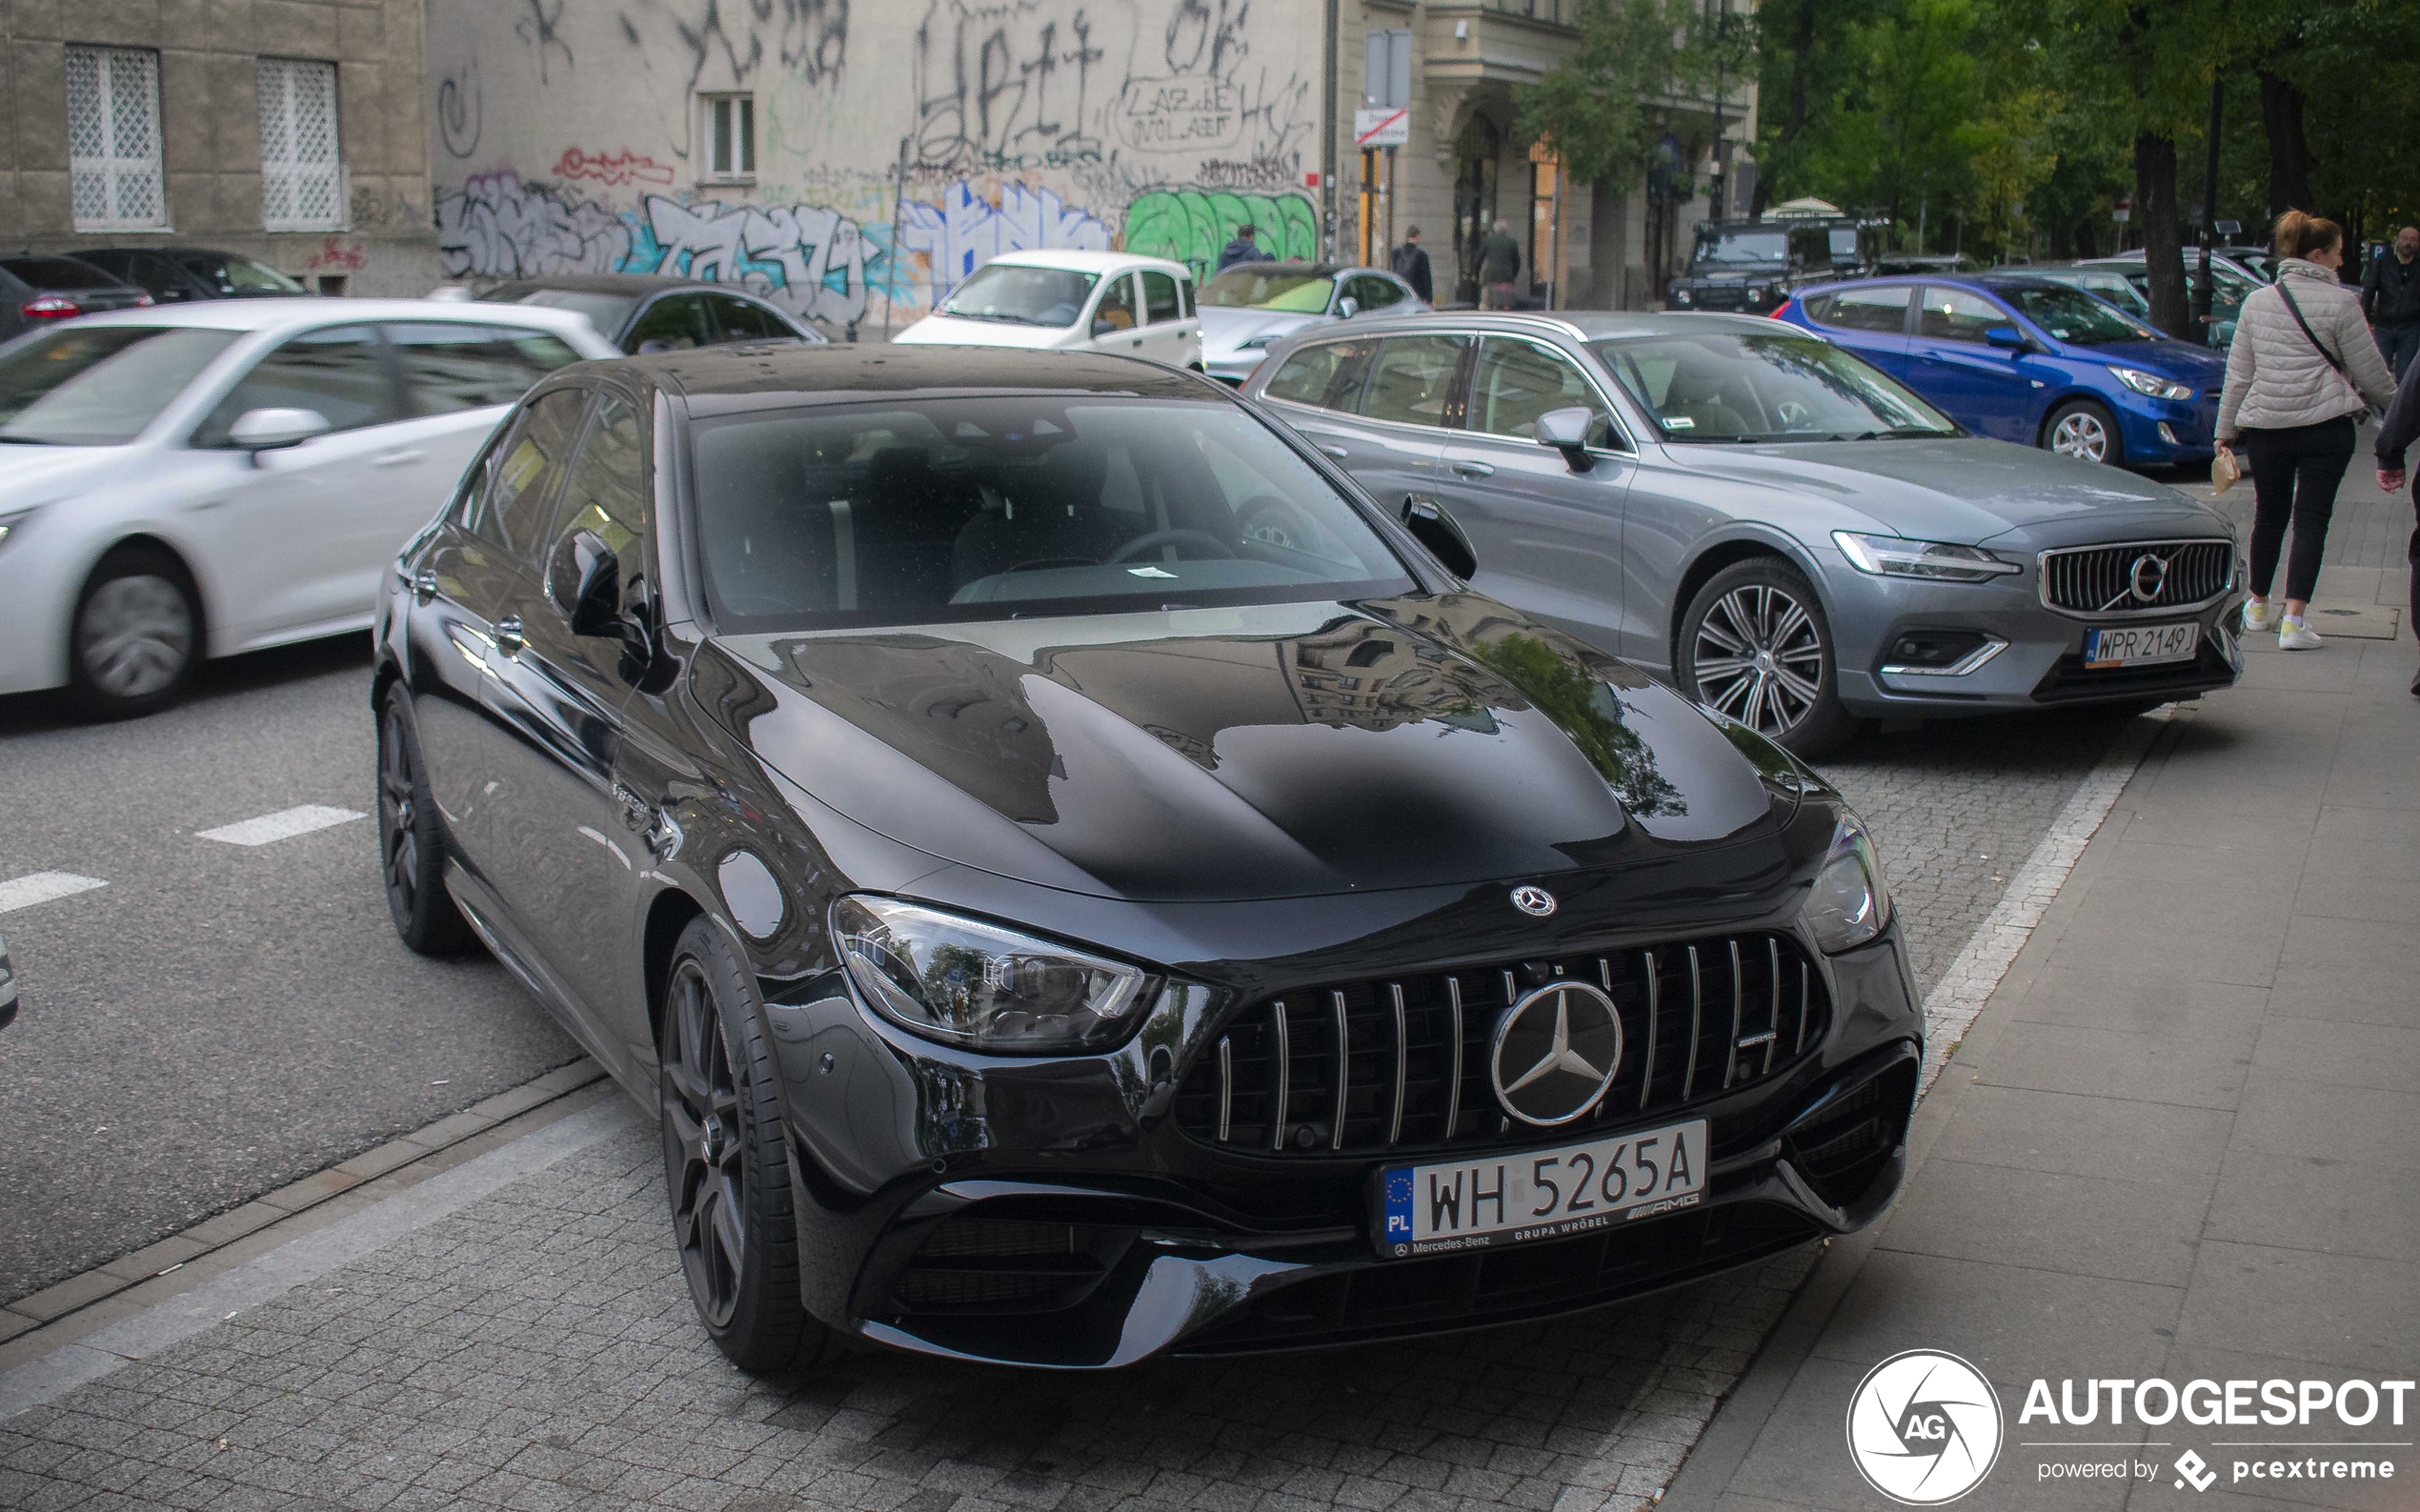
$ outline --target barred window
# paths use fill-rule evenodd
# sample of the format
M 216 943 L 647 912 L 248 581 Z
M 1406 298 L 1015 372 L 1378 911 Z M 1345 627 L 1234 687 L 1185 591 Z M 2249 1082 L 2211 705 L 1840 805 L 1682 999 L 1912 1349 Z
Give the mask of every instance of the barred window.
M 256 85 L 262 138 L 263 229 L 270 231 L 326 231 L 345 228 L 347 207 L 338 142 L 336 68 L 331 63 L 263 58 L 257 61 Z
M 152 50 L 72 46 L 65 50 L 73 226 L 79 232 L 166 229 L 167 221 L 159 130 L 158 54 Z

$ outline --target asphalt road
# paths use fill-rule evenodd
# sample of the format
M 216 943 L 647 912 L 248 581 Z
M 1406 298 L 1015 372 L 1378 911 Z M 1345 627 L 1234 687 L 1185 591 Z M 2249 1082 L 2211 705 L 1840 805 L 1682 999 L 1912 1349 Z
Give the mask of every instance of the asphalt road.
M 493 961 L 430 962 L 395 942 L 378 884 L 373 821 L 362 817 L 249 846 L 197 833 L 313 805 L 368 812 L 373 806 L 366 636 L 220 663 L 186 705 L 142 721 L 80 725 L 45 696 L 0 698 L 0 891 L 33 873 L 64 872 L 108 884 L 0 913 L 0 930 L 20 967 L 26 1008 L 0 1038 L 0 1301 L 25 1295 L 423 1125 L 575 1058 L 575 1046 Z M 1900 898 L 1920 991 L 1944 971 L 2117 731 L 2110 716 L 2067 713 L 1868 734 L 1825 767 L 1872 822 Z

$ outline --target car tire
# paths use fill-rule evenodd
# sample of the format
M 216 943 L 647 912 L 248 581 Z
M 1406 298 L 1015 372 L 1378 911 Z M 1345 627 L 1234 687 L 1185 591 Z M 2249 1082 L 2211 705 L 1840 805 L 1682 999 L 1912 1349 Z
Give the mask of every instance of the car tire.
M 399 685 L 390 689 L 378 707 L 376 782 L 382 882 L 393 926 L 403 944 L 417 955 L 444 958 L 469 953 L 479 942 L 444 884 L 445 832 L 431 793 L 405 692 Z
M 716 1345 L 739 1369 L 762 1375 L 814 1363 L 839 1352 L 839 1338 L 805 1309 L 801 1295 L 798 1247 L 784 1123 L 776 1093 L 777 1070 L 751 981 L 716 926 L 699 917 L 680 936 L 665 981 L 659 1081 L 662 1139 L 674 1233 L 697 1317 Z
M 2045 422 L 2040 445 L 2059 454 L 2114 466 L 2124 465 L 2123 440 L 2114 413 L 2095 399 L 2071 399 L 2055 408 Z
M 70 622 L 69 649 L 70 696 L 91 716 L 108 719 L 134 718 L 166 708 L 181 697 L 200 658 L 202 629 L 197 595 L 182 562 L 156 547 L 130 544 L 110 551 L 88 577 Z
M 1752 728 L 1804 758 L 1832 750 L 1854 732 L 1860 722 L 1843 708 L 1837 693 L 1837 654 L 1821 603 L 1805 576 L 1779 558 L 1757 557 L 1724 568 L 1698 590 L 1683 616 L 1676 644 L 1676 681 L 1686 695 Z

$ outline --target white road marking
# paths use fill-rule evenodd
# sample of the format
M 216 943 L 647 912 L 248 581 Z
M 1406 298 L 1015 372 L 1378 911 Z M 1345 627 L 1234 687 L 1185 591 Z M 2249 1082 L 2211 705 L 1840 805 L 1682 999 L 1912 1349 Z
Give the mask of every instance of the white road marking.
M 361 812 L 321 805 L 308 804 L 197 833 L 199 837 L 243 846 L 259 846 L 368 816 Z
M 62 871 L 45 871 L 0 882 L 0 914 L 6 913 L 80 893 L 106 887 L 107 881 Z

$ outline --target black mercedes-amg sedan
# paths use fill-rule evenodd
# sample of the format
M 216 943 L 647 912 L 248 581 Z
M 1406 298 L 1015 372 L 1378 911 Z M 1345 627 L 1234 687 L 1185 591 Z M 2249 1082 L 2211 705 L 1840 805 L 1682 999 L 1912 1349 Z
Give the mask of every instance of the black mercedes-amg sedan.
M 389 581 L 377 630 L 378 794 L 387 894 L 403 941 L 432 954 L 486 945 L 660 1119 L 674 1237 L 703 1324 L 742 1367 L 785 1368 L 847 1339 L 989 1362 L 1078 1367 L 1381 1339 L 1563 1313 L 1686 1280 L 1867 1222 L 1898 1186 L 1923 1034 L 1880 862 L 1842 797 L 1770 742 L 1463 585 L 1473 562 L 1449 514 L 1422 494 L 1381 502 L 1253 405 L 1205 378 L 1119 357 L 965 350 L 743 346 L 566 367 L 526 395 Z

